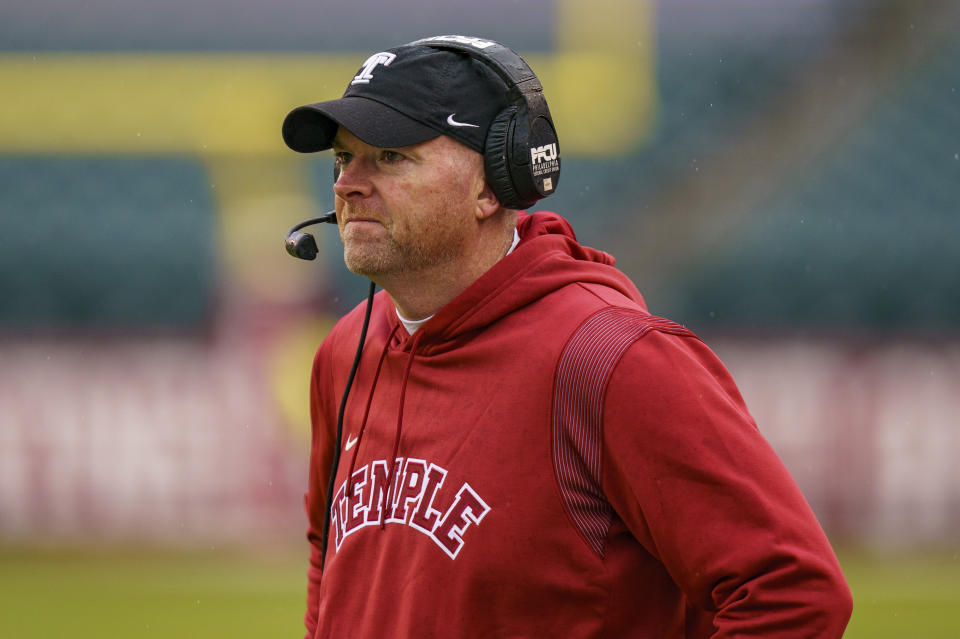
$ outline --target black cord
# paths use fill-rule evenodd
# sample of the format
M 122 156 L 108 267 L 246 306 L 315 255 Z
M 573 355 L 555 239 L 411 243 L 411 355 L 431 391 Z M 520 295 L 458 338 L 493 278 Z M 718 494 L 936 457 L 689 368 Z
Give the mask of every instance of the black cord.
M 368 294 L 364 318 L 360 337 L 356 353 L 341 400 L 338 413 L 336 435 L 336 446 L 327 488 L 325 521 L 321 539 L 321 572 L 323 571 L 328 545 L 334 487 L 341 453 L 342 429 L 347 401 L 360 361 L 371 314 L 375 289 L 375 284 L 371 281 Z

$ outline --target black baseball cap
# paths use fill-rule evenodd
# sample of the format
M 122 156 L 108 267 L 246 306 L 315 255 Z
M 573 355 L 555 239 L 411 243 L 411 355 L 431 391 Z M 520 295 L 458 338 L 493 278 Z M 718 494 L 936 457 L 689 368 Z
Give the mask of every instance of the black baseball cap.
M 347 87 L 341 98 L 298 107 L 287 115 L 282 126 L 283 139 L 290 148 L 298 152 L 309 153 L 329 149 L 339 126 L 343 126 L 359 139 L 375 147 L 392 148 L 416 144 L 445 134 L 482 153 L 490 124 L 501 110 L 510 104 L 509 85 L 488 66 L 465 53 L 418 44 L 414 42 L 373 54 L 365 61 Z M 454 36 L 465 40 L 484 41 L 464 36 Z

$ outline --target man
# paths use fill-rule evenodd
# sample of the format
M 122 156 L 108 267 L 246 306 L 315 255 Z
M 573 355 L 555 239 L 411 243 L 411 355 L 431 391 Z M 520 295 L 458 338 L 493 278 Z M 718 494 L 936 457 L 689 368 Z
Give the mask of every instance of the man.
M 759 637 L 840 637 L 850 614 L 850 595 L 830 545 L 798 489 L 751 419 L 730 376 L 710 350 L 686 328 L 647 313 L 642 297 L 607 254 L 578 244 L 569 225 L 555 213 L 517 213 L 516 203 L 546 195 L 554 188 L 560 159 L 538 83 L 519 72 L 523 61 L 498 66 L 510 50 L 480 39 L 446 36 L 373 54 L 360 69 L 341 99 L 295 109 L 284 122 L 284 139 L 301 152 L 334 149 L 336 215 L 347 267 L 379 284 L 352 389 L 347 382 L 365 320 L 360 306 L 337 323 L 316 354 L 311 383 L 312 446 L 307 504 L 311 548 L 306 637 L 562 637 L 566 638 Z M 346 392 L 339 444 L 337 434 L 339 406 Z M 328 510 L 328 473 L 335 471 Z

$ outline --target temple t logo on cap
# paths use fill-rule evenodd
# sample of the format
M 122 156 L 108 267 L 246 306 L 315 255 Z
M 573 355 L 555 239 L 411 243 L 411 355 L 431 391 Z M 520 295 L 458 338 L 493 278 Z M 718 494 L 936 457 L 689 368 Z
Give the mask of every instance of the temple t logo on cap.
M 354 78 L 350 85 L 359 84 L 368 84 L 373 78 L 373 71 L 379 65 L 389 66 L 396 57 L 395 54 L 388 52 L 379 52 L 370 56 L 365 62 L 362 69 Z

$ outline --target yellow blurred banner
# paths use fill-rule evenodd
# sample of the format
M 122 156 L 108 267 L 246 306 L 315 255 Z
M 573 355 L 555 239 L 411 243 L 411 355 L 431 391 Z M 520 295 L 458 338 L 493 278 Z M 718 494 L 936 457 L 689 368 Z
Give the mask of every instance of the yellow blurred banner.
M 268 154 L 288 152 L 280 139 L 280 125 L 288 110 L 300 104 L 338 97 L 363 60 L 359 55 L 294 56 L 248 55 L 217 56 L 196 54 L 154 55 L 86 55 L 38 54 L 0 56 L 0 84 L 11 89 L 11 97 L 0 110 L 0 150 L 8 152 L 41 153 L 97 152 L 114 153 L 194 152 L 204 154 Z M 644 66 L 636 60 L 593 53 L 574 53 L 530 60 L 544 84 L 566 153 L 606 155 L 635 146 L 648 126 L 651 97 L 649 78 L 639 77 Z
M 89 54 L 39 53 L 0 54 L 0 84 L 7 94 L 0 108 L 0 151 L 18 153 L 112 153 L 285 154 L 279 128 L 286 113 L 296 105 L 339 97 L 348 81 L 363 62 L 364 54 L 281 54 L 127 53 Z M 597 0 L 587 12 L 579 3 L 568 0 L 558 3 L 556 52 L 526 57 L 541 79 L 560 133 L 564 154 L 605 156 L 633 148 L 648 130 L 654 109 L 653 47 L 648 2 L 625 3 Z
M 335 94 L 344 77 L 350 77 L 357 67 L 356 56 L 302 56 L 169 54 L 135 55 L 118 53 L 105 55 L 50 54 L 0 56 L 0 81 L 15 97 L 0 110 L 0 150 L 24 152 L 94 152 L 117 153 L 188 152 L 203 153 L 278 153 L 283 151 L 279 125 L 290 107 L 323 94 Z

